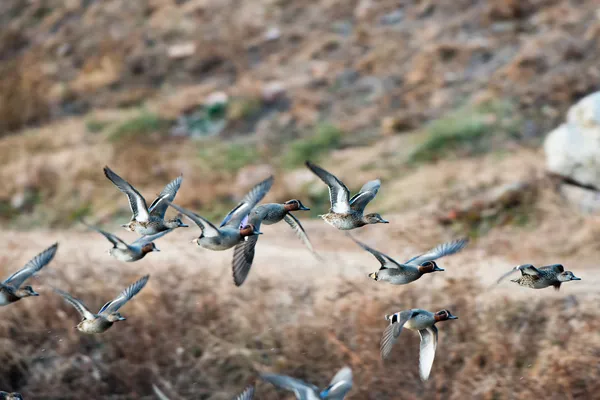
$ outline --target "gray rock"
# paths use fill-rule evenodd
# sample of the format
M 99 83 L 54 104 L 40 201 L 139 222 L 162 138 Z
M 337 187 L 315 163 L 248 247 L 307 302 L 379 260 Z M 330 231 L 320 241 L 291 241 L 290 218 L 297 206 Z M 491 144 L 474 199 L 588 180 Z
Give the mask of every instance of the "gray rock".
M 600 213 L 600 192 L 565 183 L 560 185 L 559 190 L 562 196 L 580 212 L 583 214 L 596 214 Z
M 600 189 L 600 91 L 587 96 L 571 107 L 568 113 L 566 122 L 548 134 L 544 144 L 547 170 L 555 174 L 571 179 L 580 184 Z

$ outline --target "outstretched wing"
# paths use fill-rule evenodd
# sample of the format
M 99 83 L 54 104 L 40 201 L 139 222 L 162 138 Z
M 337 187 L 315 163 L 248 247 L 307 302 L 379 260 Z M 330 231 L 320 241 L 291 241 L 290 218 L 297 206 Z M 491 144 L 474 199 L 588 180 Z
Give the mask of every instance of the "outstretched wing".
M 349 191 L 345 184 L 332 174 L 318 166 L 308 161 L 306 161 L 305 165 L 326 184 L 329 188 L 331 207 L 332 212 L 343 214 L 349 213 L 351 209 L 349 199 Z
M 135 240 L 131 245 L 132 246 L 136 246 L 142 247 L 147 244 L 152 242 L 160 238 L 168 233 L 172 232 L 175 228 L 172 228 L 155 234 L 144 236 L 141 237 Z
M 115 235 L 107 232 L 97 227 L 88 224 L 83 221 L 81 221 L 84 225 L 93 230 L 101 234 L 115 246 L 120 248 L 125 249 L 129 248 L 128 244 L 121 239 Z
M 406 310 L 396 314 L 397 318 L 397 321 L 392 323 L 385 328 L 380 344 L 380 351 L 382 359 L 387 358 L 391 352 L 393 346 L 397 340 L 400 335 L 404 325 L 409 320 L 413 317 L 414 313 L 412 310 Z
M 285 222 L 293 229 L 296 234 L 310 251 L 315 254 L 315 252 L 311 243 L 303 227 L 297 218 L 292 214 L 288 212 L 284 217 Z
M 352 209 L 362 213 L 369 202 L 373 200 L 378 192 L 382 182 L 378 179 L 366 183 L 357 194 L 352 197 L 349 202 Z
M 240 394 L 234 399 L 236 400 L 252 400 L 254 396 L 254 386 L 249 386 Z
M 54 291 L 60 295 L 80 313 L 83 318 L 87 320 L 91 320 L 95 319 L 95 315 L 88 309 L 82 301 L 73 297 L 69 294 L 59 289 L 54 288 Z
M 367 251 L 371 253 L 381 264 L 380 269 L 389 269 L 391 268 L 396 269 L 400 269 L 404 268 L 403 266 L 390 257 L 370 247 L 354 238 L 353 236 L 348 233 L 345 234 L 349 237 L 362 248 Z
M 168 207 L 168 203 L 173 201 L 181 185 L 183 177 L 180 175 L 175 179 L 165 186 L 165 187 L 155 200 L 151 204 L 148 209 L 150 213 L 150 215 L 164 219 L 165 214 Z
M 264 197 L 270 189 L 274 180 L 273 176 L 271 176 L 254 186 L 244 197 L 240 203 L 226 216 L 220 226 L 221 227 L 228 225 L 233 227 L 238 228 L 241 222 L 250 212 Z
M 427 380 L 429 377 L 433 363 L 437 346 L 438 336 L 438 331 L 434 324 L 432 326 L 426 329 L 418 330 L 421 338 L 420 346 L 419 367 L 420 376 L 423 381 Z
M 56 254 L 58 243 L 55 243 L 32 259 L 21 269 L 13 274 L 3 282 L 5 285 L 9 285 L 16 289 L 18 289 L 23 283 L 27 279 L 40 270 L 50 262 Z
M 155 393 L 159 400 L 169 400 L 169 399 L 157 386 L 153 384 L 152 386 L 153 388 L 154 393 Z
M 103 306 L 97 314 L 110 314 L 119 310 L 123 305 L 137 294 L 146 284 L 149 278 L 149 275 L 145 275 L 137 281 L 128 287 L 120 293 L 118 297 L 110 301 Z
M 255 254 L 255 247 L 258 239 L 258 235 L 248 236 L 247 238 L 235 246 L 232 264 L 233 279 L 236 286 L 240 286 L 244 283 L 251 268 Z
M 169 202 L 169 205 L 184 215 L 196 224 L 202 231 L 203 236 L 208 237 L 215 237 L 220 235 L 219 230 L 209 221 L 191 211 L 177 205 Z
M 261 374 L 261 378 L 277 387 L 293 392 L 299 400 L 320 400 L 318 393 L 319 389 L 315 386 L 294 378 L 288 376 L 272 374 Z
M 145 222 L 149 221 L 149 214 L 146 202 L 142 195 L 130 184 L 114 172 L 106 165 L 104 169 L 105 176 L 122 192 L 127 195 L 129 202 L 130 208 L 133 214 L 134 219 L 138 221 Z
M 406 264 L 416 266 L 420 265 L 425 262 L 429 261 L 433 261 L 439 258 L 456 253 L 463 249 L 468 243 L 468 239 L 465 238 L 441 244 L 430 250 L 426 253 L 412 258 L 405 263 Z
M 531 264 L 524 264 L 516 267 L 511 270 L 500 277 L 499 278 L 495 283 L 499 283 L 507 277 L 517 271 L 520 271 L 522 275 L 540 276 L 541 272 Z
M 320 393 L 320 397 L 324 399 L 338 400 L 342 400 L 345 396 L 347 392 L 351 390 L 353 383 L 353 379 L 352 370 L 346 366 L 339 370 L 330 382 L 329 386 Z

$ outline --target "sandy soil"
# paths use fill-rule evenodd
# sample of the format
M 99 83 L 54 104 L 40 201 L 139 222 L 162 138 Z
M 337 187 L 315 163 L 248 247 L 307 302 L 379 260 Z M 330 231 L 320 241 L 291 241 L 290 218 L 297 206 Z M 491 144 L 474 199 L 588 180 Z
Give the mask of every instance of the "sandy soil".
M 54 263 L 39 276 L 39 286 L 47 279 L 53 284 L 60 286 L 58 268 L 70 279 L 75 280 L 88 269 L 79 267 L 91 264 L 98 274 L 123 275 L 135 275 L 147 272 L 154 274 L 167 272 L 175 268 L 182 270 L 201 270 L 211 277 L 220 275 L 223 289 L 243 291 L 266 280 L 283 291 L 288 287 L 303 288 L 321 293 L 328 299 L 349 291 L 378 290 L 383 295 L 403 290 L 402 287 L 372 281 L 367 274 L 378 269 L 378 262 L 368 253 L 360 249 L 342 233 L 318 220 L 303 220 L 305 227 L 322 261 L 312 256 L 284 223 L 263 228 L 265 233 L 259 242 L 253 268 L 245 285 L 238 289 L 233 285 L 230 266 L 233 251 L 213 252 L 196 247 L 189 242 L 198 234 L 198 228 L 181 229 L 157 241 L 161 253 L 153 253 L 137 263 L 120 263 L 106 253 L 111 244 L 101 236 L 83 230 L 79 231 L 7 232 L 5 240 L 0 242 L 0 254 L 4 254 L 4 273 L 25 262 L 34 254 L 56 240 L 60 242 L 60 249 Z M 573 294 L 596 296 L 600 293 L 600 275 L 594 258 L 575 253 L 565 257 L 560 254 L 559 249 L 545 249 L 545 254 L 533 251 L 537 245 L 543 245 L 544 237 L 537 231 L 529 231 L 521 229 L 511 235 L 502 231 L 492 232 L 481 240 L 473 240 L 463 252 L 443 259 L 439 264 L 447 271 L 426 276 L 412 284 L 426 291 L 463 277 L 476 276 L 488 290 L 481 293 L 481 301 L 493 300 L 501 296 L 540 298 Z M 420 238 L 407 232 L 399 232 L 395 225 L 408 217 L 397 214 L 387 216 L 391 221 L 391 225 L 380 225 L 362 228 L 354 233 L 357 238 L 399 260 L 403 260 L 428 249 L 436 244 L 436 240 L 447 240 L 451 238 Z M 519 287 L 507 280 L 499 285 L 493 284 L 501 274 L 518 264 L 528 262 L 538 265 L 561 262 L 584 280 L 565 284 L 559 294 L 550 288 L 543 290 L 531 290 Z M 115 226 L 115 232 L 125 239 L 135 239 L 134 235 Z

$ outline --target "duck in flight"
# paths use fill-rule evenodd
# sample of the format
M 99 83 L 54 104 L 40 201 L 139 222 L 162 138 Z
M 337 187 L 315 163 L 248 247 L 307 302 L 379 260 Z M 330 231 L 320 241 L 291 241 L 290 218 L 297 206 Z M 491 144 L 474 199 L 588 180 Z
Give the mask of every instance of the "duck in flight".
M 22 268 L 0 283 L 0 306 L 4 306 L 19 301 L 20 299 L 32 296 L 39 296 L 39 294 L 33 290 L 32 286 L 21 286 L 24 282 L 48 264 L 54 257 L 59 244 L 55 243 L 32 259 Z
M 75 298 L 63 291 L 55 288 L 54 291 L 59 294 L 80 313 L 83 319 L 76 327 L 80 332 L 88 334 L 95 334 L 102 333 L 109 329 L 116 321 L 124 321 L 126 318 L 121 315 L 118 311 L 123 306 L 137 294 L 138 294 L 148 281 L 150 275 L 145 275 L 122 291 L 115 299 L 108 302 L 95 314 L 90 311 L 81 300 Z
M 380 180 L 374 180 L 366 183 L 357 194 L 350 198 L 350 193 L 345 184 L 332 174 L 318 166 L 308 161 L 304 164 L 327 185 L 329 189 L 331 207 L 329 213 L 319 216 L 324 220 L 331 225 L 341 230 L 349 230 L 361 227 L 368 224 L 385 223 L 390 222 L 382 218 L 380 214 L 374 213 L 364 215 L 364 210 L 368 203 L 374 199 L 381 185 Z
M 376 281 L 384 281 L 396 285 L 407 284 L 417 280 L 425 274 L 445 270 L 437 266 L 436 260 L 442 257 L 457 253 L 465 247 L 468 243 L 468 239 L 462 239 L 444 243 L 437 246 L 425 253 L 414 257 L 403 263 L 398 262 L 392 258 L 370 247 L 347 234 L 353 240 L 362 248 L 372 254 L 380 263 L 380 269 L 376 272 L 369 274 L 369 277 Z
M 420 345 L 419 366 L 420 377 L 424 381 L 428 379 L 431 371 L 437 347 L 438 337 L 438 330 L 435 324 L 441 321 L 459 319 L 448 310 L 442 310 L 435 313 L 420 309 L 412 309 L 395 313 L 391 315 L 386 315 L 385 319 L 391 323 L 388 326 L 384 331 L 380 344 L 380 351 L 383 360 L 390 355 L 393 346 L 404 328 L 418 331 L 421 339 Z
M 298 400 L 321 400 L 325 399 L 332 400 L 343 400 L 352 387 L 353 381 L 352 370 L 348 367 L 344 367 L 336 373 L 329 385 L 325 389 L 321 390 L 316 386 L 288 376 L 272 374 L 261 374 L 261 378 L 277 387 L 293 392 Z
M 122 192 L 128 197 L 129 204 L 133 215 L 129 223 L 122 225 L 126 230 L 135 232 L 141 235 L 152 235 L 170 229 L 181 227 L 188 227 L 188 225 L 184 224 L 179 216 L 173 219 L 165 220 L 165 216 L 168 206 L 168 202 L 173 201 L 180 187 L 183 178 L 181 175 L 165 186 L 163 190 L 155 200 L 148 207 L 144 198 L 134 187 L 114 172 L 108 166 L 104 166 L 104 172 L 106 177 Z
M 168 233 L 172 232 L 174 228 L 169 229 L 152 235 L 143 236 L 129 244 L 124 241 L 115 235 L 105 231 L 97 227 L 92 226 L 82 221 L 82 223 L 91 229 L 101 234 L 114 245 L 107 251 L 111 256 L 120 261 L 129 262 L 137 261 L 145 257 L 148 253 L 160 251 L 153 242 Z
M 240 226 L 251 225 L 260 230 L 261 224 L 270 225 L 277 223 L 283 220 L 294 230 L 297 235 L 311 252 L 316 255 L 312 245 L 303 227 L 298 219 L 291 213 L 294 211 L 306 211 L 311 210 L 299 201 L 301 200 L 292 199 L 282 204 L 276 203 L 263 204 L 254 208 L 247 217 L 245 217 Z M 253 262 L 256 244 L 258 240 L 258 235 L 253 235 L 235 246 L 232 266 L 234 282 L 236 286 L 241 286 L 246 279 Z M 220 225 L 223 226 L 226 220 Z
M 251 236 L 261 234 L 261 232 L 254 226 L 250 224 L 240 227 L 242 221 L 250 212 L 264 197 L 270 189 L 273 183 L 273 177 L 271 176 L 253 187 L 245 196 L 241 202 L 225 217 L 224 222 L 219 229 L 206 219 L 191 211 L 172 203 L 168 202 L 171 206 L 191 220 L 202 230 L 200 236 L 192 241 L 199 246 L 210 250 L 219 251 L 226 250 L 237 245 Z
M 536 289 L 541 289 L 552 286 L 558 291 L 562 283 L 570 281 L 576 281 L 582 279 L 577 277 L 570 271 L 565 271 L 563 265 L 559 264 L 550 265 L 537 268 L 530 264 L 524 264 L 516 267 L 507 273 L 501 276 L 497 281 L 498 284 L 504 279 L 516 271 L 520 271 L 521 275 L 519 278 L 511 280 L 521 286 Z

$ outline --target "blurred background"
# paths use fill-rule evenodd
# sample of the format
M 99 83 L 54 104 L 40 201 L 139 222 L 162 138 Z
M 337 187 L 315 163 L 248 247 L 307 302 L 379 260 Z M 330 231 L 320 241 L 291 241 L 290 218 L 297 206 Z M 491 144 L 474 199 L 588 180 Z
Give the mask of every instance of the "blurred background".
M 231 399 L 262 371 L 288 374 L 324 387 L 342 365 L 353 367 L 355 383 L 348 399 L 600 399 L 600 334 L 598 257 L 600 253 L 600 58 L 600 6 L 596 0 L 313 0 L 46 0 L 3 0 L 0 4 L 0 176 L 5 187 L 0 196 L 0 272 L 6 277 L 56 240 L 60 243 L 56 259 L 30 282 L 42 295 L 0 308 L 0 390 L 20 391 L 26 399 L 153 399 L 152 384 L 158 385 L 172 399 Z M 200 234 L 198 227 L 182 228 L 156 242 L 161 251 L 132 264 L 121 263 L 105 254 L 111 243 L 77 223 L 82 217 L 130 241 L 137 237 L 118 226 L 131 218 L 126 198 L 102 174 L 105 164 L 133 184 L 149 201 L 180 173 L 185 177 L 175 202 L 218 222 L 256 182 L 273 173 L 277 179 L 265 201 L 281 202 L 297 197 L 312 210 L 297 213 L 323 261 L 314 258 L 285 224 L 263 227 L 254 266 L 245 285 L 236 289 L 231 279 L 231 251 L 211 252 L 188 243 Z M 446 272 L 429 275 L 407 286 L 393 286 L 367 278 L 379 263 L 338 231 L 316 217 L 329 209 L 328 188 L 302 165 L 308 159 L 335 173 L 355 193 L 366 181 L 380 177 L 383 187 L 366 211 L 381 213 L 391 224 L 368 226 L 352 232 L 359 239 L 401 261 L 448 240 L 467 235 L 472 241 L 465 251 L 439 261 Z M 418 335 L 405 331 L 388 362 L 379 360 L 379 342 L 387 314 L 409 308 L 449 309 L 461 319 L 439 324 L 440 340 L 430 380 L 423 384 L 418 377 Z M 101 336 L 83 336 L 73 328 L 80 319 L 76 311 L 51 292 L 49 284 L 68 290 L 95 310 L 144 273 L 152 274 L 148 286 L 122 310 L 127 319 Z M 495 286 L 496 279 L 516 264 L 563 264 L 583 281 L 564 284 L 561 291 L 524 289 L 507 280 Z M 290 395 L 259 382 L 256 399 L 291 399 Z

